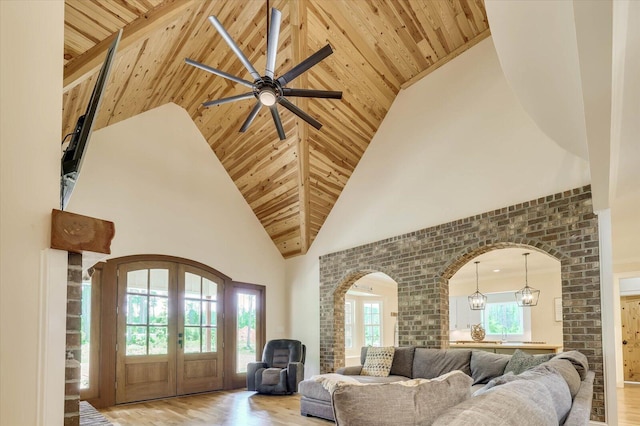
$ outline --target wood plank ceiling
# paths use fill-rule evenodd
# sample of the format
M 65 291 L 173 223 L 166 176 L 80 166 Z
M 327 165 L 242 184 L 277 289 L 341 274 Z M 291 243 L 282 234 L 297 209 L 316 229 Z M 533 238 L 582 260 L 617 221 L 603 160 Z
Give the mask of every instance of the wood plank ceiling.
M 255 102 L 246 100 L 208 108 L 201 107 L 203 102 L 246 92 L 247 88 L 185 64 L 186 57 L 248 80 L 252 79 L 242 64 L 206 18 L 215 15 L 261 74 L 266 62 L 266 0 L 65 0 L 65 56 L 63 114 L 63 135 L 72 131 L 77 117 L 84 112 L 106 50 L 118 29 L 124 28 L 123 35 L 96 125 L 96 130 L 170 102 L 176 103 L 186 109 L 280 251 L 285 258 L 306 253 L 385 116 L 398 92 L 490 35 L 483 0 L 270 0 L 270 6 L 279 8 L 283 15 L 275 73 L 276 78 L 329 42 L 335 53 L 288 85 L 293 87 L 343 91 L 343 100 L 293 98 L 294 103 L 324 124 L 319 132 L 282 107 L 280 113 L 287 138 L 280 142 L 268 109 L 264 108 L 245 134 L 238 131 Z

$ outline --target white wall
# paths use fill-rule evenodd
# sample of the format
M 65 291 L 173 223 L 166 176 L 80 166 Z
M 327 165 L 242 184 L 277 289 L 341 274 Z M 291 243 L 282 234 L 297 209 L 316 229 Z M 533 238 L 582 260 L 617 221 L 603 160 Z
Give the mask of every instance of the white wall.
M 47 250 L 50 244 L 51 210 L 58 205 L 60 159 L 64 1 L 0 1 L 0 276 L 0 425 L 54 425 L 63 423 L 64 389 L 65 330 L 66 303 L 57 296 L 66 294 L 66 256 L 61 252 Z
M 286 294 L 284 290 L 284 260 L 233 182 L 185 110 L 174 104 L 168 104 L 95 132 L 90 142 L 79 178 L 67 210 L 115 222 L 116 234 L 112 244 L 111 258 L 137 254 L 163 254 L 195 260 L 210 266 L 238 281 L 267 285 L 267 339 L 288 337 Z
M 287 261 L 287 280 L 292 292 L 292 319 L 304 317 L 309 319 L 303 323 L 292 320 L 292 333 L 301 337 L 308 345 L 307 374 L 316 374 L 319 369 L 319 265 L 318 256 L 525 201 L 589 183 L 588 164 L 583 160 L 563 150 L 540 131 L 524 111 L 511 91 L 502 72 L 490 37 L 399 94 L 307 254 Z

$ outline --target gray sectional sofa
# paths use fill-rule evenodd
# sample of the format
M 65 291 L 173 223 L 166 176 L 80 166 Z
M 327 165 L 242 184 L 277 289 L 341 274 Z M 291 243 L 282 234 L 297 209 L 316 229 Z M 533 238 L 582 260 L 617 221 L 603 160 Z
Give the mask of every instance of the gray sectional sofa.
M 335 421 L 339 425 L 374 425 L 397 424 L 436 425 L 494 425 L 498 424 L 523 426 L 558 425 L 576 426 L 589 424 L 593 391 L 594 372 L 589 370 L 586 356 L 576 351 L 545 355 L 529 355 L 517 350 L 513 355 L 496 354 L 479 350 L 461 349 L 444 350 L 416 347 L 395 347 L 391 369 L 387 377 L 361 376 L 362 365 L 342 368 L 333 374 L 315 376 L 300 383 L 301 414 Z M 365 364 L 367 348 L 362 348 L 361 364 Z M 378 384 L 381 386 L 362 386 L 365 384 Z

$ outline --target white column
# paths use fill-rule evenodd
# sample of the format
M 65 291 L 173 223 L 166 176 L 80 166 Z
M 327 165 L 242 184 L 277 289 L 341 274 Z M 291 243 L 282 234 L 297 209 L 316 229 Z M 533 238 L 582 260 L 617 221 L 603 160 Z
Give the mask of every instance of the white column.
M 602 337 L 602 344 L 604 368 L 606 421 L 608 425 L 618 425 L 616 385 L 616 362 L 615 339 L 615 294 L 613 282 L 612 228 L 611 221 L 611 209 L 597 211 L 598 220 L 600 248 L 600 278 Z

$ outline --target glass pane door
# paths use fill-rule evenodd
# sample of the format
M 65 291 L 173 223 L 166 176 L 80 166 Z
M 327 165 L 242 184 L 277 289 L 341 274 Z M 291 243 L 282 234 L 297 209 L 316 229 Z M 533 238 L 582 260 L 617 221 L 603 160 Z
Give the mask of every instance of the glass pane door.
M 257 294 L 246 292 L 241 290 L 237 293 L 236 304 L 237 317 L 236 324 L 236 373 L 246 373 L 247 369 L 247 363 L 255 361 L 257 357 L 256 321 L 257 317 Z

